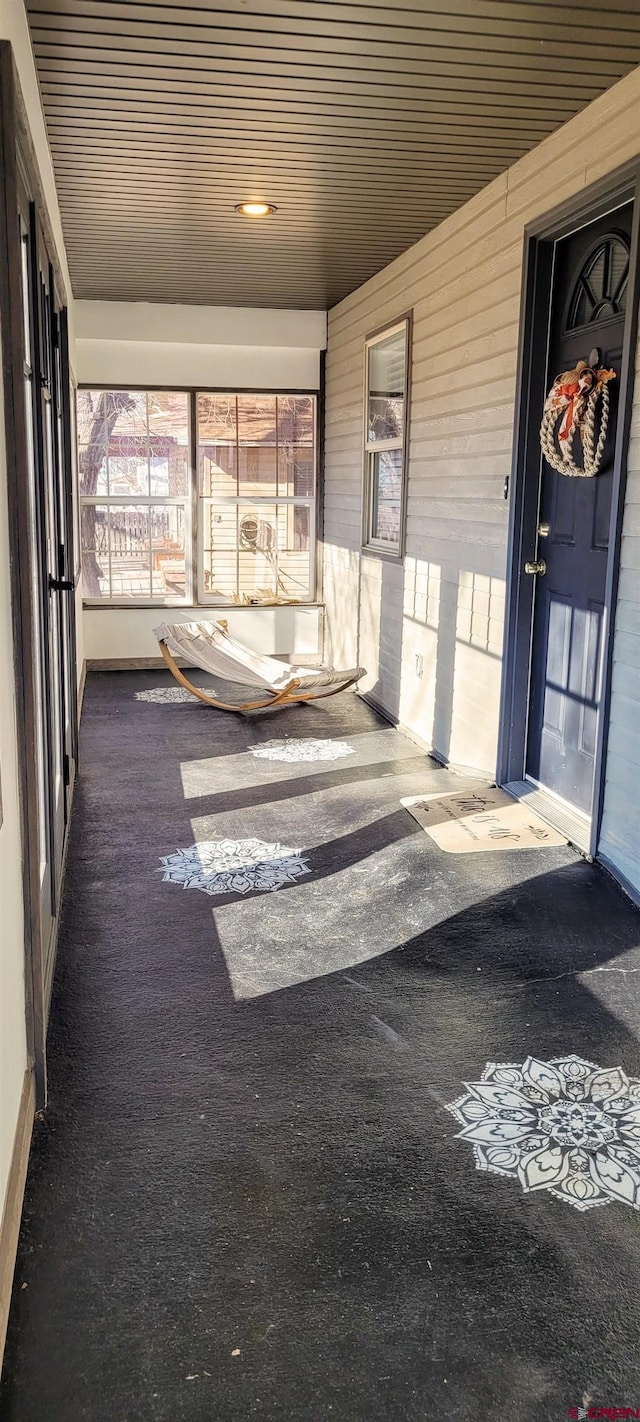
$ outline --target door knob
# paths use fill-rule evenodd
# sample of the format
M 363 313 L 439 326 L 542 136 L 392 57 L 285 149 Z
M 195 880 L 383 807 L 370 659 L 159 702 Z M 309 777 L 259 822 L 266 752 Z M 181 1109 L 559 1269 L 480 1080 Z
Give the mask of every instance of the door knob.
M 524 566 L 524 570 L 527 574 L 534 575 L 544 576 L 546 572 L 546 562 L 543 560 L 532 562 L 526 562 Z

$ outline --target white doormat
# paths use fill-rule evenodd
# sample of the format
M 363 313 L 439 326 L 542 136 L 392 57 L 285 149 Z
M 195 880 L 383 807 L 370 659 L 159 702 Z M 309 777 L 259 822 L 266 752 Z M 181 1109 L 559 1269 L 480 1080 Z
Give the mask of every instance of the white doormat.
M 567 838 L 552 828 L 523 801 L 515 800 L 505 792 L 494 787 L 477 787 L 448 794 L 404 797 L 401 802 L 441 849 L 449 854 L 499 850 L 526 849 L 564 845 Z

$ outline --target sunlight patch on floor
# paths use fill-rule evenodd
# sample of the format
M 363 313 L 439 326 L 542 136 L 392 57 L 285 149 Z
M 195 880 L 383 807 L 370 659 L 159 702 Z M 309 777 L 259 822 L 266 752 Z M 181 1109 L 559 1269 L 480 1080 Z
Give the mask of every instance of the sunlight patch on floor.
M 382 763 L 389 761 L 399 762 L 420 756 L 418 748 L 393 729 L 364 733 L 334 740 L 337 747 L 349 746 L 348 754 L 341 750 L 338 760 L 319 754 L 313 757 L 313 769 L 310 771 L 310 755 L 298 760 L 288 755 L 277 761 L 265 754 L 275 738 L 259 739 L 255 731 L 248 727 L 246 751 L 230 755 L 216 755 L 202 759 L 180 762 L 180 771 L 185 799 L 242 790 L 267 783 L 275 778 L 288 778 L 370 765 L 373 771 Z M 321 738 L 292 738 L 287 738 L 292 746 L 296 739 L 311 739 L 318 744 Z M 425 754 L 425 769 L 435 769 Z
M 238 1002 L 277 992 L 327 976 L 341 974 L 392 952 L 400 951 L 417 935 L 481 903 L 485 895 L 478 889 L 459 899 L 452 910 L 442 886 L 429 877 L 427 863 L 419 874 L 415 865 L 405 861 L 406 840 L 371 853 L 367 858 L 325 874 L 317 874 L 317 854 L 326 846 L 307 847 L 299 852 L 311 871 L 308 877 L 280 887 L 278 893 L 252 895 L 219 905 L 212 914 L 212 948 L 216 939 L 223 954 L 234 997 Z M 521 884 L 547 872 L 539 863 L 521 876 Z M 428 974 L 428 955 L 424 967 Z

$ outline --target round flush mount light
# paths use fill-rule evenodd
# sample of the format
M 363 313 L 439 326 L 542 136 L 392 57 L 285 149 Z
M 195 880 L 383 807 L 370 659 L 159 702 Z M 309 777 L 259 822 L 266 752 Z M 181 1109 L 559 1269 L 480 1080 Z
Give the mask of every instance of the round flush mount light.
M 246 201 L 235 205 L 235 211 L 245 216 L 253 218 L 265 217 L 276 212 L 276 206 L 267 202 L 258 200 Z

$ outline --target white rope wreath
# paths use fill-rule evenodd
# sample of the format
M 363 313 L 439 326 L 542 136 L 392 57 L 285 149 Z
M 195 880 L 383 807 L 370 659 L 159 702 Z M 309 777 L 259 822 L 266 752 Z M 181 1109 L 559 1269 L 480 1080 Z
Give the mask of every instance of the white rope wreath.
M 610 410 L 609 381 L 616 378 L 614 370 L 598 369 L 580 360 L 575 369 L 557 376 L 546 399 L 540 431 L 540 442 L 543 455 L 549 464 L 559 472 L 571 477 L 594 477 L 600 469 L 606 440 Z M 583 451 L 583 465 L 579 465 L 573 457 L 573 444 L 576 431 L 580 433 Z M 596 441 L 596 410 L 601 399 L 602 403 L 599 433 Z

